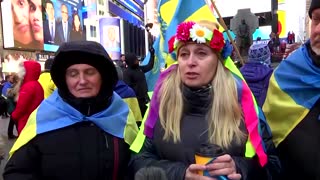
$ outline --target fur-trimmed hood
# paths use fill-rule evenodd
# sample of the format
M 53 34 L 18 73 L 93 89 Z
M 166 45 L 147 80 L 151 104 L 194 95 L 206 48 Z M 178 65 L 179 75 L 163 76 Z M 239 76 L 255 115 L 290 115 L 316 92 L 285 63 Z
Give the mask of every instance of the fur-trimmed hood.
M 22 84 L 25 84 L 26 82 L 33 81 L 37 81 L 40 75 L 41 71 L 41 66 L 38 62 L 34 61 L 23 61 L 19 63 L 18 69 L 17 73 L 19 78 L 22 80 Z

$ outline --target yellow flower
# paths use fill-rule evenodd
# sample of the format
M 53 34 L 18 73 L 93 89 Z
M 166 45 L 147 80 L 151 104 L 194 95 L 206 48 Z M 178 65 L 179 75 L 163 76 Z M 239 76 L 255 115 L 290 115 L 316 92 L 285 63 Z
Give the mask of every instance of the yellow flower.
M 192 41 L 194 41 L 198 43 L 206 43 L 206 40 L 211 40 L 213 33 L 213 32 L 208 29 L 208 28 L 200 26 L 201 25 L 196 24 L 195 25 L 194 24 L 190 30 L 190 36 L 192 39 Z

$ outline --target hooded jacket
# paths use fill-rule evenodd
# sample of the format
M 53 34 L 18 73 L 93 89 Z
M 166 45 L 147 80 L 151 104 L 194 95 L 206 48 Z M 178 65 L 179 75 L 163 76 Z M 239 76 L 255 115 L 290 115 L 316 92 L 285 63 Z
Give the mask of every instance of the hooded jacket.
M 263 104 L 265 100 L 269 84 L 269 80 L 272 74 L 273 70 L 273 69 L 266 65 L 262 64 L 258 62 L 247 62 L 240 70 L 247 83 L 254 95 L 259 106 L 262 107 Z
M 143 116 L 147 108 L 146 104 L 149 102 L 148 92 L 148 88 L 146 78 L 144 73 L 152 69 L 154 60 L 154 55 L 151 55 L 151 58 L 147 66 L 139 66 L 137 58 L 134 54 L 131 53 L 126 55 L 126 60 L 125 60 L 128 67 L 127 68 L 124 72 L 124 80 L 134 91 L 137 97 L 139 104 L 142 116 Z
M 12 119 L 16 121 L 17 123 L 17 127 L 18 133 L 19 135 L 27 122 L 29 116 L 38 106 L 44 98 L 44 92 L 39 82 L 38 81 L 39 75 L 40 77 L 41 68 L 40 64 L 34 61 L 24 61 L 24 62 L 20 64 L 20 72 L 18 72 L 22 82 L 19 91 L 18 101 L 14 110 L 12 113 Z
M 134 139 L 138 129 L 132 113 L 125 102 L 113 91 L 118 79 L 115 67 L 111 59 L 105 50 L 99 43 L 87 41 L 83 41 L 79 42 L 75 41 L 62 44 L 56 54 L 51 70 L 51 76 L 58 89 L 49 98 L 45 99 L 35 111 L 31 114 L 27 125 L 10 152 L 11 156 L 5 168 L 4 176 L 4 180 L 30 179 L 35 180 L 116 180 L 121 180 L 126 179 L 127 164 L 130 158 L 130 153 L 129 146 Z M 67 68 L 75 64 L 87 64 L 94 67 L 99 71 L 102 80 L 100 90 L 97 96 L 85 98 L 78 98 L 71 94 L 67 87 L 65 75 Z

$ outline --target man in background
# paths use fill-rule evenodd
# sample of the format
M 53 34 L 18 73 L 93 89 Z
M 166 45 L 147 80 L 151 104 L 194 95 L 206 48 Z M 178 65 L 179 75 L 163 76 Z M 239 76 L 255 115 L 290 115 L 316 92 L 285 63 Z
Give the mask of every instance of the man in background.
M 61 7 L 61 21 L 57 23 L 58 38 L 59 38 L 57 43 L 60 44 L 66 42 L 68 42 L 70 38 L 71 25 L 69 21 L 68 8 L 66 4 L 62 4 Z
M 56 29 L 56 24 L 54 6 L 53 2 L 49 0 L 47 0 L 45 4 L 45 7 L 47 18 L 44 22 L 43 24 L 44 32 L 44 43 L 47 44 L 55 44 L 55 39 L 57 34 Z

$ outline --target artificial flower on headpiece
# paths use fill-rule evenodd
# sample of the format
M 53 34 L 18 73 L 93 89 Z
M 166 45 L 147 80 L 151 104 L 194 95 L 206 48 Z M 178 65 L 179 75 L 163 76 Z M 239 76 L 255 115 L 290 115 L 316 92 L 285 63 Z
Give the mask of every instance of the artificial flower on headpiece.
M 211 30 L 206 27 L 196 23 L 197 22 L 187 21 L 189 22 L 184 22 L 179 25 L 178 24 L 176 35 L 175 35 L 170 39 L 168 43 L 169 45 L 169 53 L 176 51 L 179 44 L 182 43 L 184 44 L 188 42 L 193 42 L 206 44 L 214 50 L 214 51 L 221 52 L 222 50 L 225 46 L 225 42 L 222 33 L 216 29 Z

